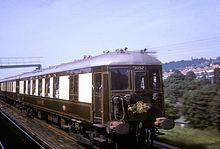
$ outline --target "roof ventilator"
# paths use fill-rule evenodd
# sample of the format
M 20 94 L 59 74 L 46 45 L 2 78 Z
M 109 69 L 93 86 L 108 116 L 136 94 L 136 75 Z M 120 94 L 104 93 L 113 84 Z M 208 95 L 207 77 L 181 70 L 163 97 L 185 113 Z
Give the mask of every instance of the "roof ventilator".
M 111 52 L 108 50 L 106 50 L 102 52 L 105 53 L 103 54 Z
M 126 47 L 123 49 L 116 49 L 115 51 L 118 53 L 125 53 L 126 52 L 128 48 Z
M 147 51 L 146 47 L 145 49 L 139 51 L 142 53 L 148 52 Z
M 93 57 L 90 55 L 84 55 L 84 58 L 82 59 L 87 59 Z

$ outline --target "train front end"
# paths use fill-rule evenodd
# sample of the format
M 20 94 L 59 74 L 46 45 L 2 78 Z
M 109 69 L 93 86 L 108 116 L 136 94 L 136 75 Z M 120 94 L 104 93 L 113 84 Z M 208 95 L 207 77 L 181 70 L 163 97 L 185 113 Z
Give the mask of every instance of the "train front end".
M 172 120 L 166 120 L 166 119 L 159 123 L 157 123 L 158 119 L 164 116 L 164 100 L 163 96 L 164 94 L 163 90 L 162 73 L 162 65 L 131 65 L 129 66 L 119 66 L 110 68 L 111 80 L 111 96 L 112 98 L 110 103 L 111 111 L 111 120 L 108 124 L 107 131 L 109 133 L 126 134 L 132 133 L 140 139 L 148 137 L 148 139 L 153 139 L 155 135 L 155 128 L 162 127 L 166 129 L 174 128 L 174 124 Z

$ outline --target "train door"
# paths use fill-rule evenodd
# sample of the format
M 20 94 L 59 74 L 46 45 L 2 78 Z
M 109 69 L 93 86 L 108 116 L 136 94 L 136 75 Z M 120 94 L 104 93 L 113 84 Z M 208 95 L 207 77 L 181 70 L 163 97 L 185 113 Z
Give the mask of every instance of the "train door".
M 94 89 L 93 93 L 94 101 L 93 100 L 94 106 L 94 122 L 97 123 L 102 123 L 108 121 L 109 117 L 108 112 L 109 114 L 109 102 L 108 97 L 109 99 L 108 82 L 108 73 L 95 73 L 93 77 L 93 85 Z

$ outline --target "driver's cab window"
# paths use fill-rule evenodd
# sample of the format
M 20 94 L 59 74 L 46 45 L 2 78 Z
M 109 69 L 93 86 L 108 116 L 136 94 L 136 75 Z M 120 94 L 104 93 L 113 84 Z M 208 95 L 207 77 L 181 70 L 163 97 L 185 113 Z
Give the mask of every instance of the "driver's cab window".
M 149 84 L 151 89 L 157 89 L 161 88 L 161 77 L 159 72 L 161 71 L 157 70 L 150 70 L 149 73 Z
M 137 91 L 141 91 L 146 89 L 146 80 L 147 82 L 146 77 L 146 73 L 144 72 L 136 72 L 135 75 L 135 90 Z

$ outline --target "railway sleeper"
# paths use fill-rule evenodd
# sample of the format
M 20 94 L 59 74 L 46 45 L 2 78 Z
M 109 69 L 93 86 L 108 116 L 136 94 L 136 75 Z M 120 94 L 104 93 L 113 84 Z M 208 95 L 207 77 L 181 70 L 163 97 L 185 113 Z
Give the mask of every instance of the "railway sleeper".
M 86 145 L 92 146 L 90 139 L 87 138 L 83 136 L 83 134 L 76 133 L 70 132 L 70 135 L 78 141 Z

